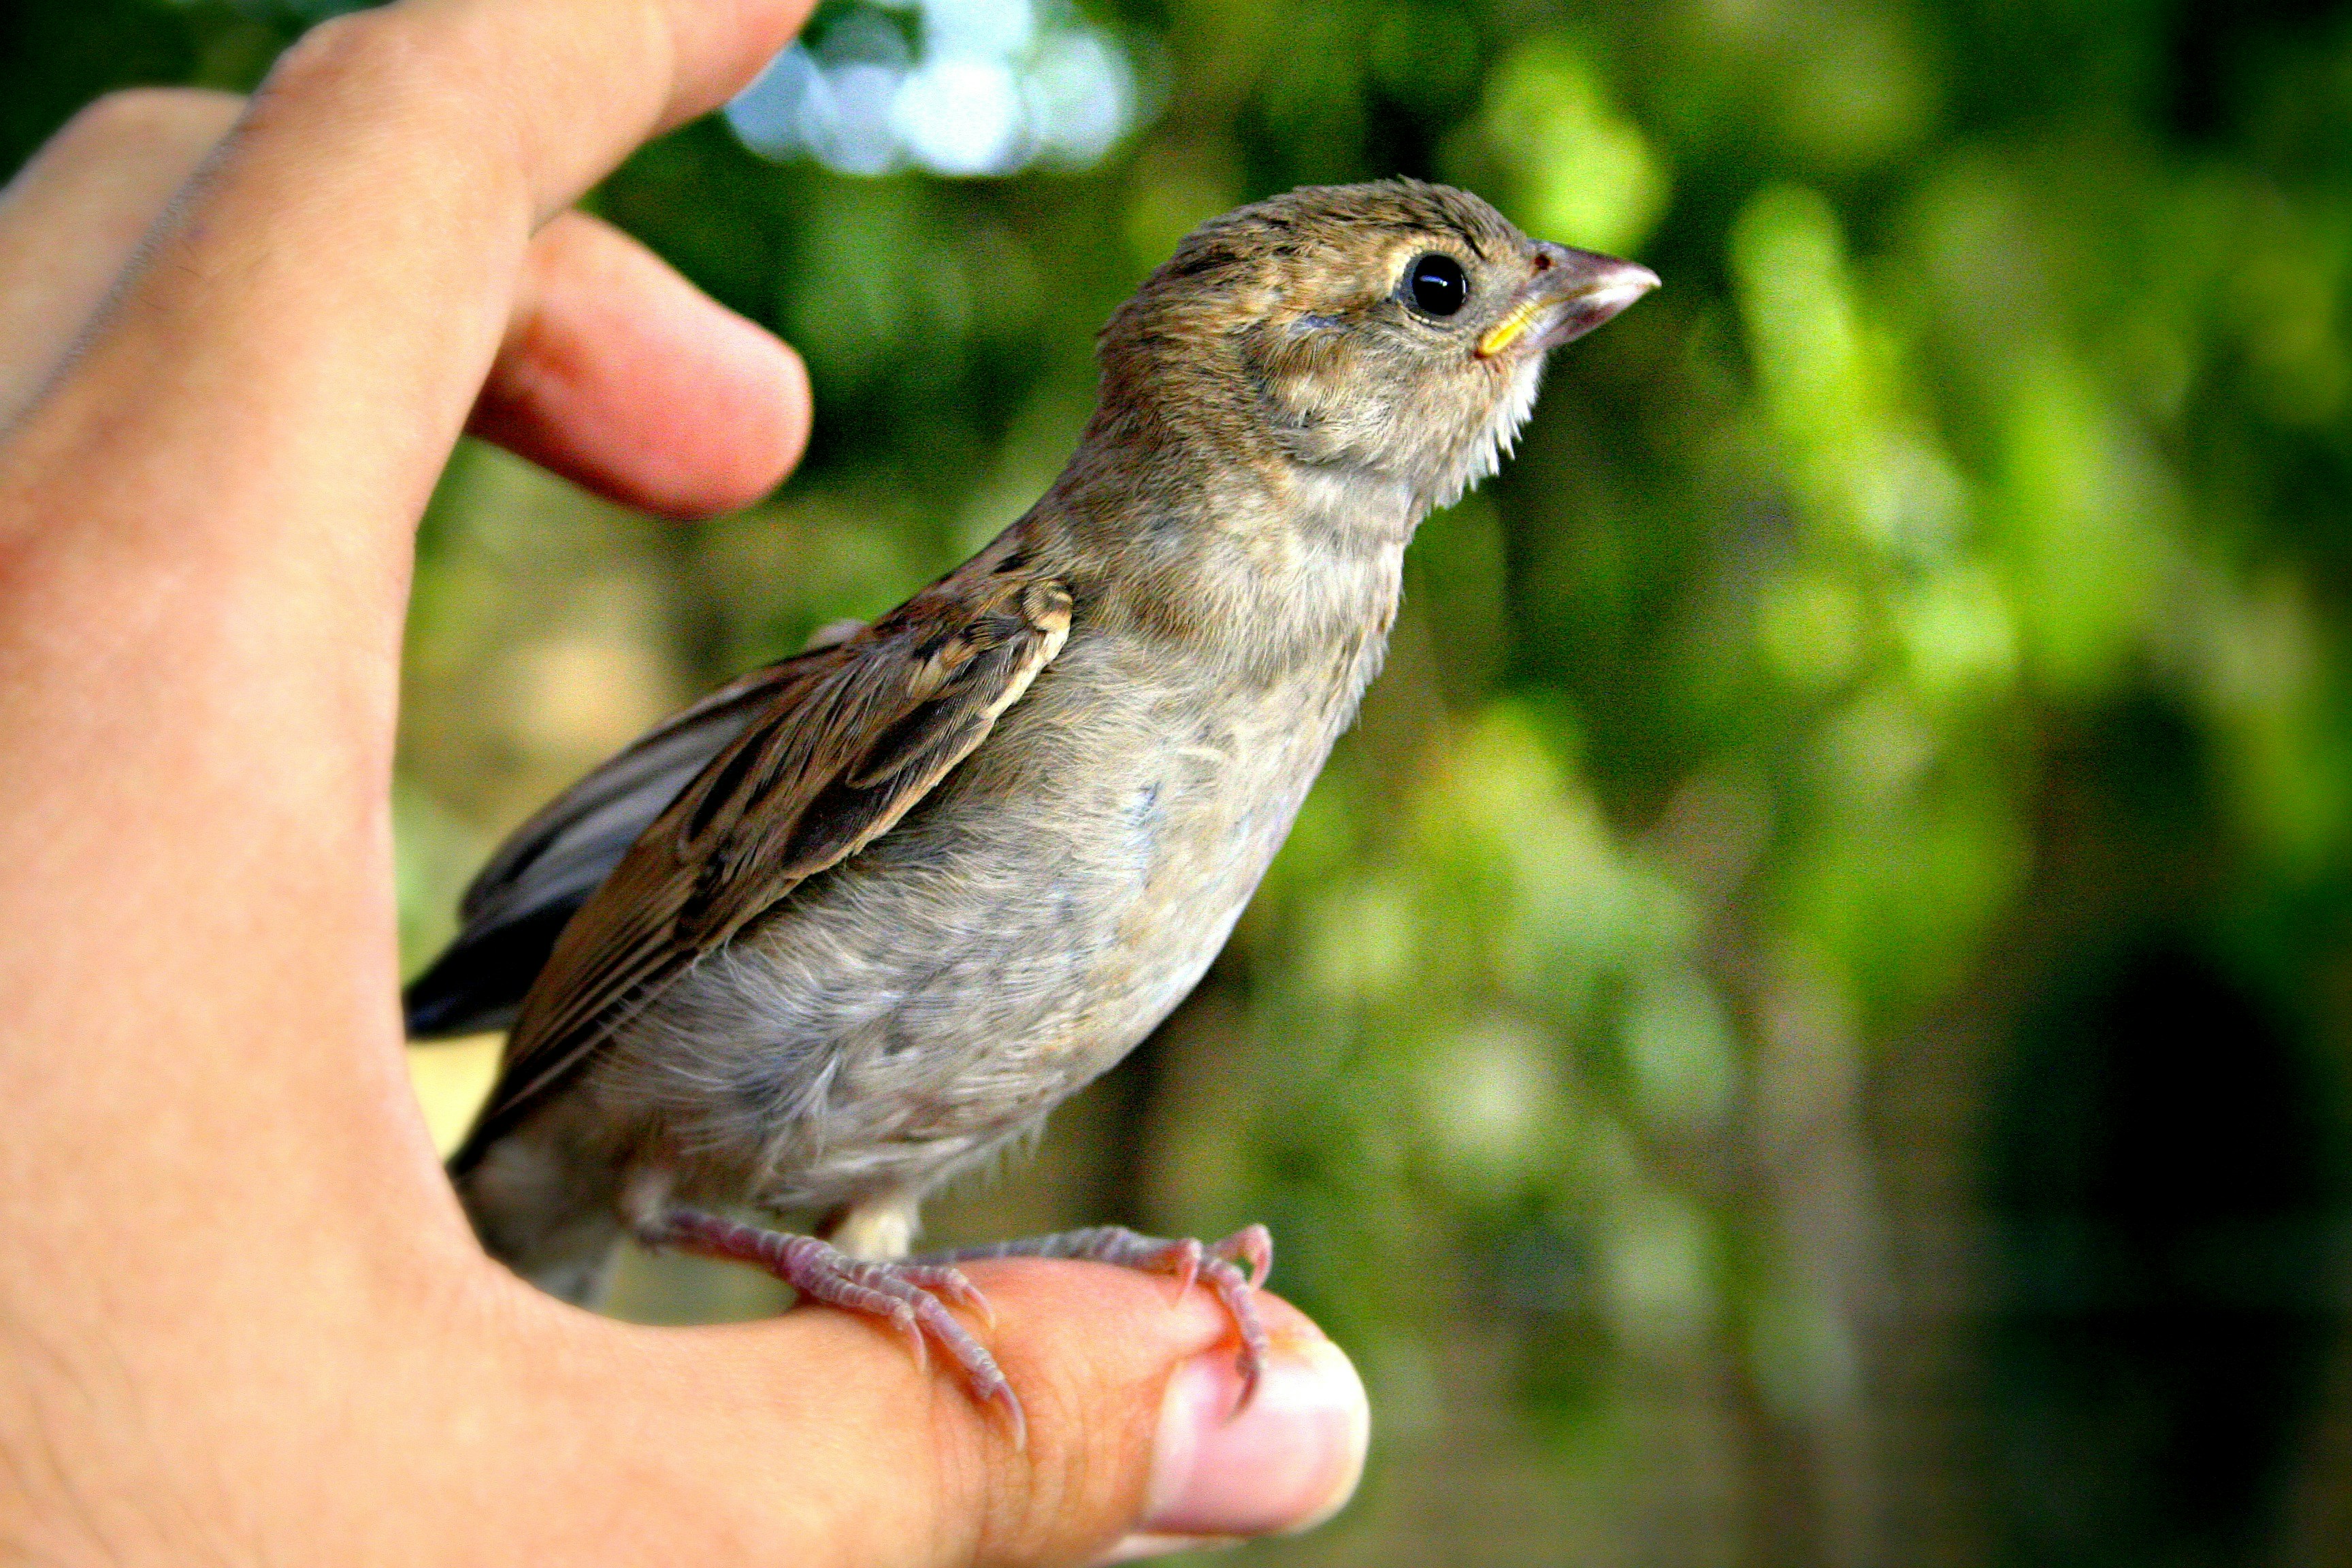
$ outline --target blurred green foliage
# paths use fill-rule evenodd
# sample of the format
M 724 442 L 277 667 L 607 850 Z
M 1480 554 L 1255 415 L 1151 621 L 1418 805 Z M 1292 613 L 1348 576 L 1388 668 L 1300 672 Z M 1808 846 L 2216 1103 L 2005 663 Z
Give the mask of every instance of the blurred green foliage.
M 1211 1234 L 1263 1217 L 1283 1247 L 1277 1281 L 1356 1352 L 1374 1383 L 1380 1440 L 1364 1500 L 1316 1537 L 1252 1549 L 1262 1562 L 2333 1563 L 2352 1544 L 2352 1355 L 2345 1342 L 2345 1055 L 2352 988 L 2352 10 L 2317 4 L 2151 5 L 2116 0 L 1135 0 L 1089 9 L 1134 59 L 1154 117 L 1095 167 L 986 181 L 848 177 L 752 155 L 714 120 L 646 148 L 591 198 L 725 302 L 783 331 L 808 357 L 822 412 L 805 466 L 770 502 L 698 529 L 658 528 L 586 500 L 493 452 L 462 451 L 422 528 L 398 805 L 404 938 L 421 962 L 479 855 L 535 803 L 671 706 L 837 617 L 880 612 L 1013 519 L 1057 469 L 1091 404 L 1091 331 L 1192 222 L 1290 184 L 1405 173 L 1471 184 L 1543 237 L 1639 255 L 1666 287 L 1560 361 L 1516 462 L 1417 542 L 1390 668 L 1202 992 L 1125 1068 L 1069 1110 L 1034 1169 L 939 1213 L 950 1235 L 1108 1218 Z M 84 99 L 133 80 L 247 87 L 317 6 L 257 0 L 29 0 L 0 21 L 0 147 L 14 164 Z M 647 1276 L 641 1310 L 688 1310 L 715 1286 L 688 1270 Z

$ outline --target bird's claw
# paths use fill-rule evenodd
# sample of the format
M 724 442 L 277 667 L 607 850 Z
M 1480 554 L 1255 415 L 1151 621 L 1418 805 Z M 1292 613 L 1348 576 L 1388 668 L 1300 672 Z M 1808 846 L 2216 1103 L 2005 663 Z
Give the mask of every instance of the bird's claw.
M 854 1258 L 817 1238 L 769 1231 L 683 1207 L 671 1211 L 642 1235 L 649 1245 L 676 1247 L 759 1266 L 810 1300 L 881 1321 L 907 1342 L 919 1371 L 928 1373 L 933 1343 L 949 1355 L 976 1402 L 1003 1411 L 1016 1447 L 1025 1447 L 1025 1417 L 1017 1398 L 992 1355 L 949 1310 L 949 1303 L 969 1308 L 993 1325 L 993 1309 L 960 1269 L 944 1263 L 880 1261 Z
M 1233 1322 L 1240 1345 L 1235 1363 L 1243 1383 L 1234 1413 L 1245 1408 L 1256 1392 L 1271 1348 L 1255 1298 L 1272 1268 L 1272 1242 L 1265 1226 L 1253 1224 L 1207 1247 L 1193 1238 L 1169 1240 L 1142 1235 L 1121 1226 L 1099 1226 L 929 1255 L 921 1262 L 933 1266 L 986 1258 L 1029 1257 L 1088 1260 L 1171 1275 L 1177 1280 L 1179 1299 L 1197 1282 L 1205 1285 L 1218 1299 Z
M 1273 1253 L 1270 1233 L 1265 1225 L 1253 1223 L 1213 1244 L 1210 1250 L 1216 1256 L 1232 1262 L 1247 1261 L 1250 1272 L 1249 1283 L 1253 1289 L 1261 1289 L 1271 1272 Z

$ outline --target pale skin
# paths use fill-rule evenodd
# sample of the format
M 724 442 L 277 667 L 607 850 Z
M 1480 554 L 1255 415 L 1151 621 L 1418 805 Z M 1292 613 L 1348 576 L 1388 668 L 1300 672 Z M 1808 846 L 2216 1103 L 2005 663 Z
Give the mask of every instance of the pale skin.
M 999 1316 L 987 1337 L 1029 1414 L 1026 1448 L 883 1328 L 824 1310 L 740 1327 L 654 1331 L 596 1319 L 535 1293 L 481 1254 L 441 1173 L 404 1073 L 386 798 L 413 528 L 454 441 L 468 426 L 612 497 L 681 517 L 738 506 L 778 482 L 805 440 L 808 384 L 790 349 L 704 299 L 638 247 L 566 206 L 639 141 L 723 101 L 801 23 L 799 0 L 415 0 L 322 28 L 286 59 L 255 101 L 166 92 L 105 100 L 65 130 L 0 199 L 0 1554 L 48 1562 L 1052 1563 L 1297 1526 L 1332 1510 L 1354 1486 L 1366 1436 L 1361 1384 L 1310 1322 L 1269 1297 L 1276 1356 L 1257 1401 L 1233 1423 L 1230 1321 L 1202 1291 L 1175 1300 L 1169 1279 L 1096 1265 L 1007 1261 L 971 1268 Z

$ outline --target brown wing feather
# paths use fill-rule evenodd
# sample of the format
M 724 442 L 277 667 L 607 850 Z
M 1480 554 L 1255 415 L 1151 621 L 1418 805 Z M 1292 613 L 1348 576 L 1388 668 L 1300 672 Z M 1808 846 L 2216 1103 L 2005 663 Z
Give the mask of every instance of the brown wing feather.
M 984 739 L 997 719 L 1060 649 L 1069 628 L 1071 596 L 1057 581 L 1003 573 L 946 579 L 839 647 L 797 660 L 767 710 L 714 759 L 644 833 L 563 931 L 523 1005 L 489 1102 L 450 1164 L 461 1172 L 557 1086 L 573 1076 L 611 1033 L 704 954 L 720 946 L 810 876 L 839 862 L 886 831 Z

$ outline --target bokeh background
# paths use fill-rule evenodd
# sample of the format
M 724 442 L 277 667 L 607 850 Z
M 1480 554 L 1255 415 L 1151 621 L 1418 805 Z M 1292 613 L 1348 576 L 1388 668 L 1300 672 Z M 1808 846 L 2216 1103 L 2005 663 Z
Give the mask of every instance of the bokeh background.
M 590 199 L 726 302 L 784 331 L 809 359 L 821 412 L 807 463 L 772 500 L 702 527 L 653 525 L 478 447 L 460 451 L 422 527 L 397 798 L 403 927 L 412 966 L 430 956 L 473 866 L 535 804 L 676 704 L 837 617 L 880 612 L 1012 521 L 1062 463 L 1092 399 L 1091 331 L 1194 221 L 1290 184 L 1405 173 L 1468 184 L 1538 235 L 1643 258 L 1665 288 L 1559 360 L 1517 461 L 1421 534 L 1391 663 L 1223 959 L 1157 1037 L 1059 1117 L 1036 1158 L 933 1212 L 949 1240 L 1108 1219 L 1210 1236 L 1262 1218 L 1278 1234 L 1278 1281 L 1356 1354 L 1375 1392 L 1377 1447 L 1360 1501 L 1322 1532 L 1241 1552 L 1261 1564 L 2337 1564 L 2352 1559 L 2352 10 L 2329 4 L 1962 0 L 826 0 L 807 39 L 730 110 L 645 149 Z M 322 5 L 268 0 L 19 0 L 0 11 L 0 167 L 12 168 L 83 100 L 139 81 L 247 88 Z M 775 1297 L 742 1272 L 633 1258 L 615 1310 L 665 1321 L 771 1310 Z M 489 1041 L 414 1052 L 428 1110 L 451 1132 L 488 1077 Z

